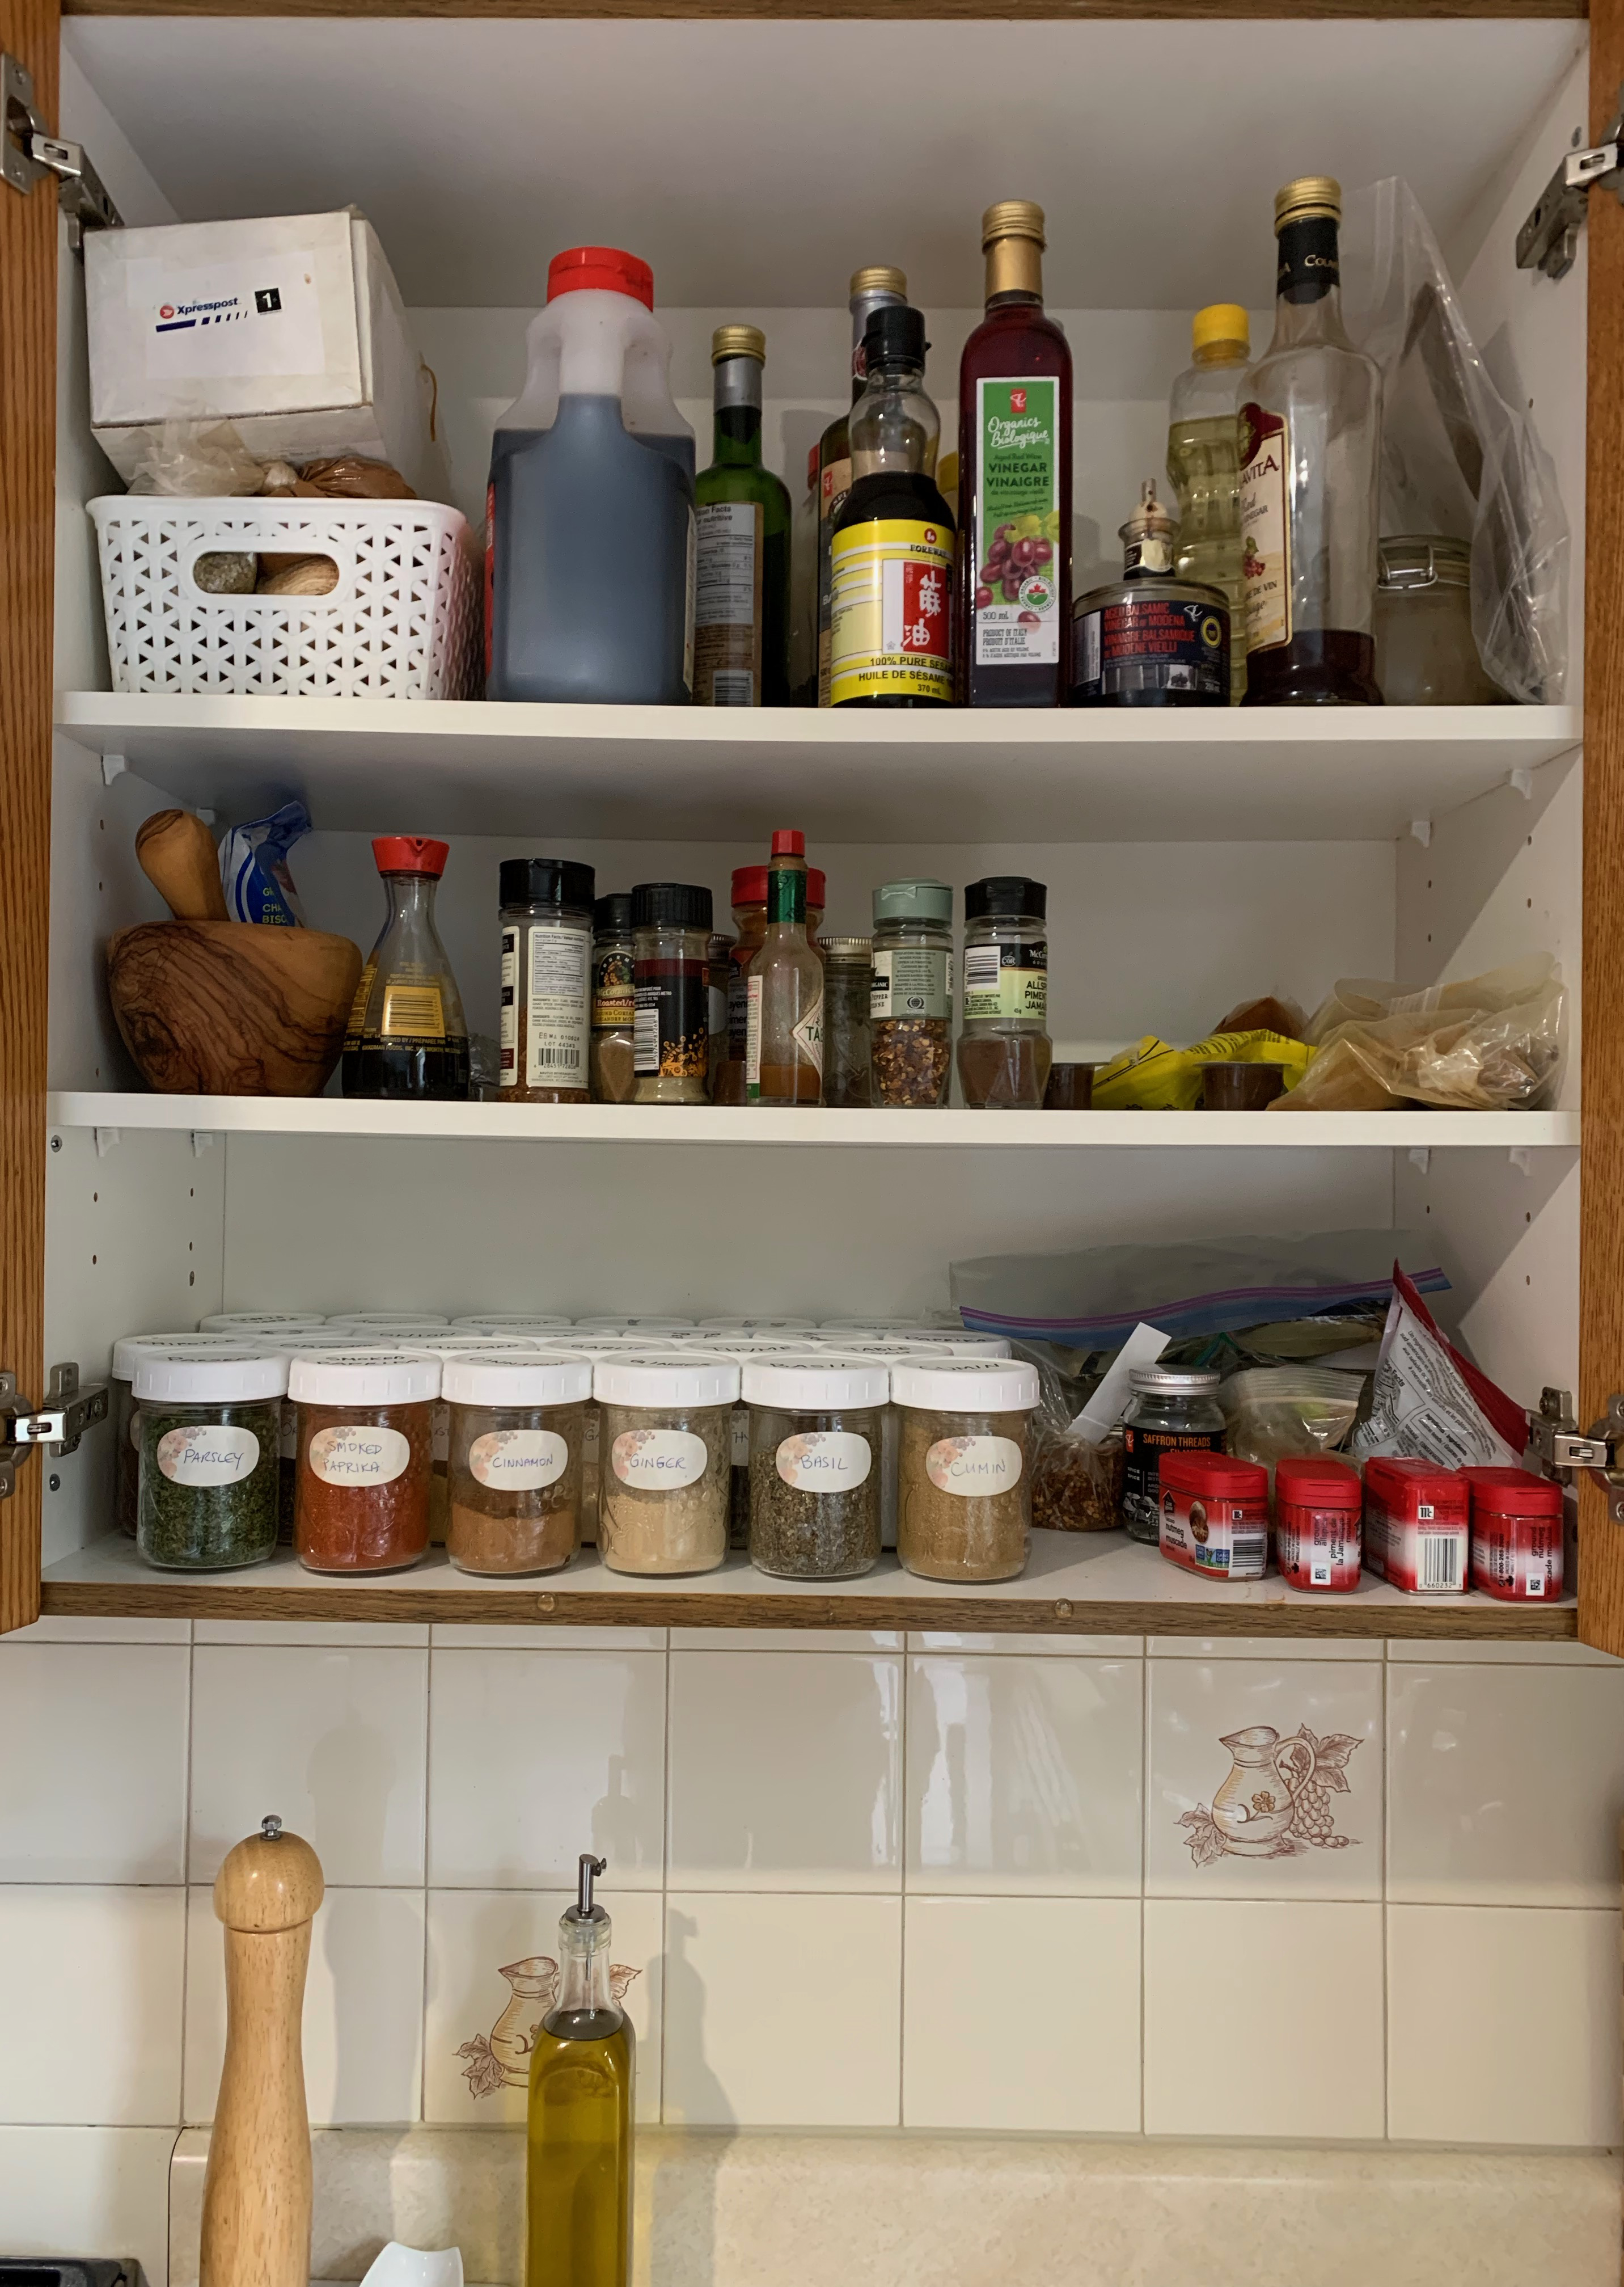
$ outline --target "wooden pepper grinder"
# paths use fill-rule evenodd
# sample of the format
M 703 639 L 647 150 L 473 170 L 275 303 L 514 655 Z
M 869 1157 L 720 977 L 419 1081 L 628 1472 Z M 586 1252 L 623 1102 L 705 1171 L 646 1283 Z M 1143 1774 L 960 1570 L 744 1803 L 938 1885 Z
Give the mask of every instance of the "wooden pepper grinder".
M 322 1870 L 311 1847 L 267 1816 L 261 1829 L 230 1850 L 213 1885 L 215 1911 L 225 1927 L 227 2016 L 225 2051 L 206 2171 L 199 2287 L 309 2287 L 313 2175 L 302 2057 L 302 2013 L 312 1919 L 325 1895 Z

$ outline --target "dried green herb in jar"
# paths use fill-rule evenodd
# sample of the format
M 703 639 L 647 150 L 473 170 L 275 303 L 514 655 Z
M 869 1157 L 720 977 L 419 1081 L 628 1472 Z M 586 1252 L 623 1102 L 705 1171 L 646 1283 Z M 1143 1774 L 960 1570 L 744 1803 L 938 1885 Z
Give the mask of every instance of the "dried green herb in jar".
M 881 1421 L 890 1387 L 887 1368 L 879 1359 L 817 1354 L 745 1362 L 742 1387 L 750 1412 L 750 1555 L 758 1569 L 780 1578 L 848 1579 L 867 1572 L 878 1560 L 881 1543 Z
M 277 1537 L 280 1415 L 288 1371 L 286 1359 L 246 1349 L 228 1357 L 142 1354 L 136 1360 L 132 1393 L 140 1415 L 137 1543 L 141 1556 L 154 1566 L 176 1569 L 221 1570 L 265 1561 L 273 1552 Z

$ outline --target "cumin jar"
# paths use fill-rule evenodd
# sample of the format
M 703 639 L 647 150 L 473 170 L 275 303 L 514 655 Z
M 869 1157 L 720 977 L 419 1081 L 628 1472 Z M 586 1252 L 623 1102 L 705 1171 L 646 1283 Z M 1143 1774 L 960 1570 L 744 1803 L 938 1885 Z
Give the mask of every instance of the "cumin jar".
M 442 1365 L 437 1357 L 382 1349 L 336 1349 L 293 1357 L 289 1369 L 289 1393 L 296 1406 L 295 1543 L 300 1561 L 312 1571 L 338 1572 L 394 1571 L 415 1563 L 428 1548 L 435 1405 L 440 1391 Z
M 733 1412 L 740 1393 L 740 1365 L 719 1355 L 646 1352 L 602 1356 L 594 1364 L 594 1392 L 601 1413 L 598 1544 L 605 1566 L 626 1574 L 667 1575 L 710 1571 L 721 1564 L 728 1552 Z
M 593 1378 L 593 1363 L 584 1357 L 508 1349 L 449 1356 L 443 1364 L 442 1396 L 449 1409 L 449 1511 L 446 1550 L 453 1566 L 472 1574 L 506 1575 L 551 1571 L 569 1563 L 580 1546 L 584 1423 Z
M 1026 1565 L 1030 1535 L 1030 1422 L 1038 1400 L 1037 1373 L 1029 1362 L 980 1357 L 916 1357 L 892 1364 L 892 1397 L 899 1415 L 898 1491 L 898 1555 L 905 1569 L 922 1577 L 942 1580 L 992 1581 L 1016 1577 Z

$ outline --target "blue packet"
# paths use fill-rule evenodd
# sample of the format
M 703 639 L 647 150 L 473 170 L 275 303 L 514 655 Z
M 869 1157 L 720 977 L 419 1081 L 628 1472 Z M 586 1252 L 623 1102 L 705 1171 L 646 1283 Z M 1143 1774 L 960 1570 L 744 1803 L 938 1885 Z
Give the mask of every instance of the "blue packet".
M 291 799 L 270 817 L 233 827 L 220 843 L 220 870 L 229 918 L 239 922 L 284 927 L 306 926 L 300 901 L 286 861 L 287 854 L 296 842 L 311 831 L 311 821 L 303 803 Z

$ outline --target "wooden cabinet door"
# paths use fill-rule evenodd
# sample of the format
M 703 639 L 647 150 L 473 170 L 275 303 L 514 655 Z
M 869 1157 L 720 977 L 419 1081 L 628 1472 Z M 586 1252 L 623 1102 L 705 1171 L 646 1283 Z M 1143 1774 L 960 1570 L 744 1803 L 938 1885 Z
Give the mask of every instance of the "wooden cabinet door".
M 25 197 L 0 181 L 0 1365 L 15 1373 L 22 1397 L 38 1404 L 43 1394 L 44 1215 L 54 549 L 58 210 L 54 182 L 45 180 Z M 19 1468 L 12 1496 L 0 1502 L 0 1633 L 27 1624 L 39 1614 L 42 1455 Z M 59 0 L 0 0 L 0 46 L 32 72 L 38 109 L 48 124 L 57 123 Z

